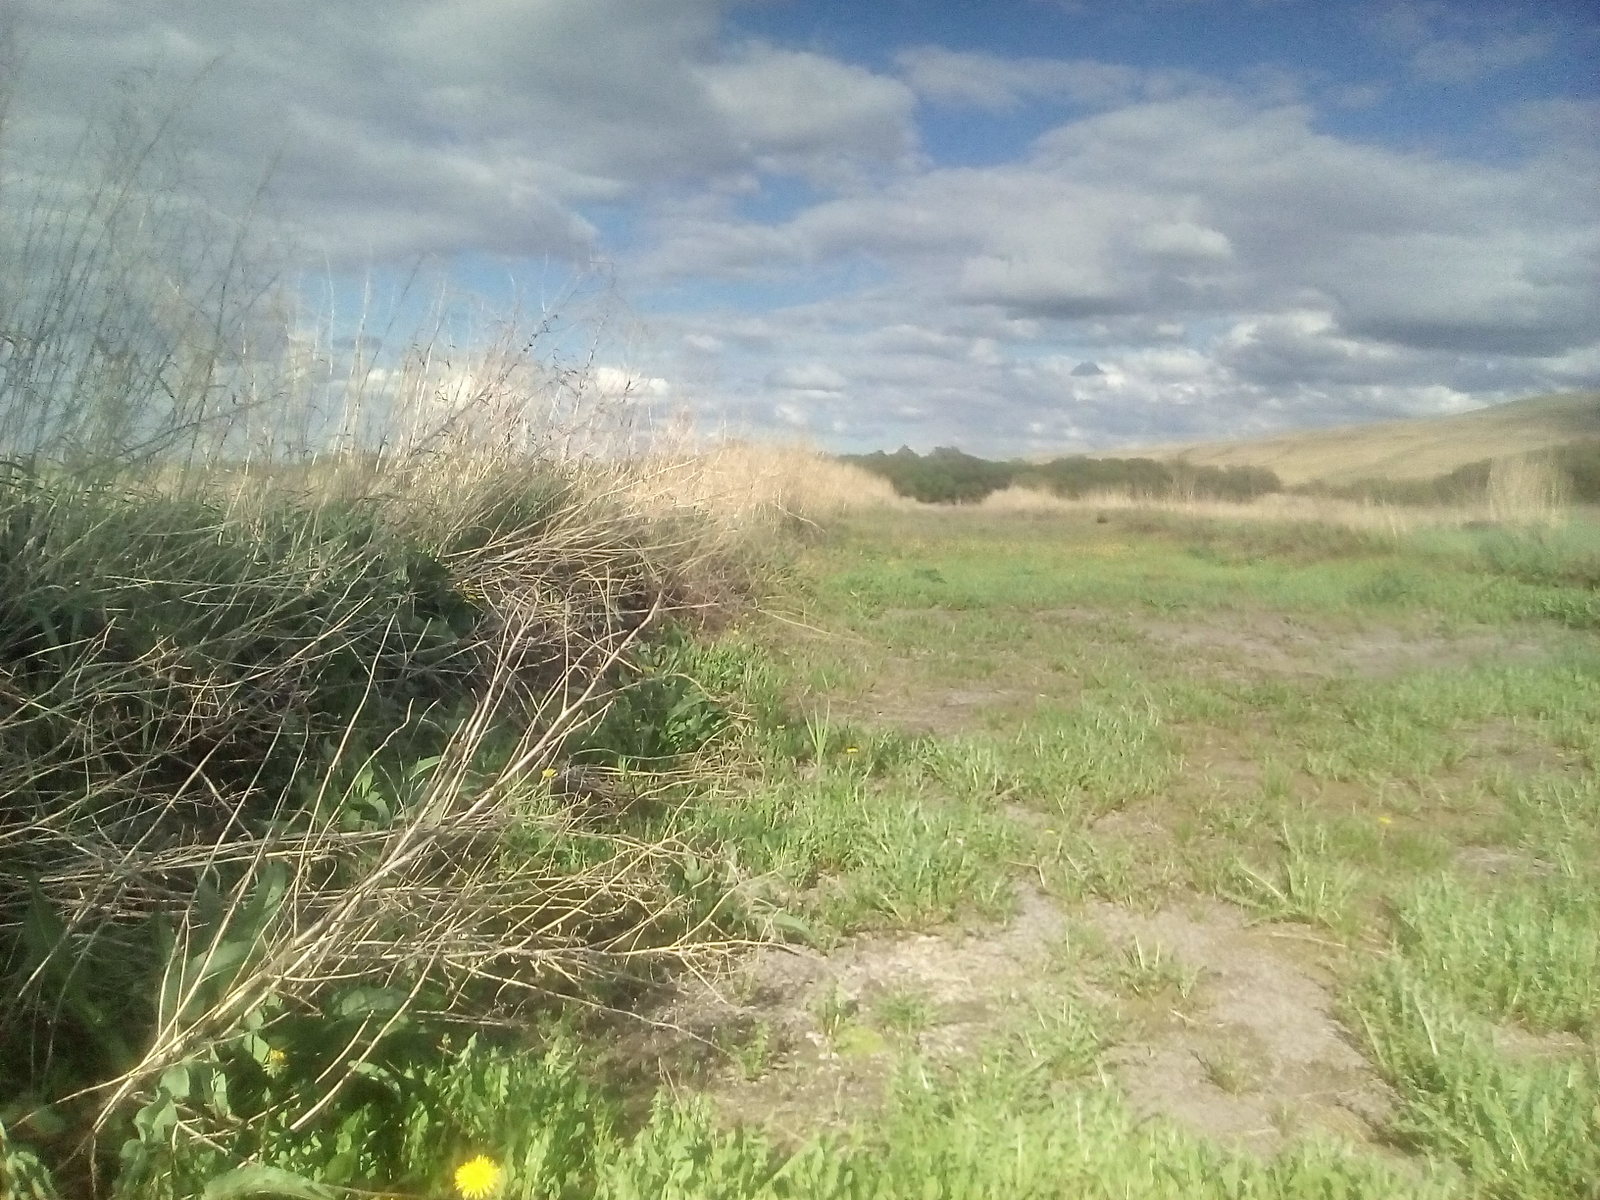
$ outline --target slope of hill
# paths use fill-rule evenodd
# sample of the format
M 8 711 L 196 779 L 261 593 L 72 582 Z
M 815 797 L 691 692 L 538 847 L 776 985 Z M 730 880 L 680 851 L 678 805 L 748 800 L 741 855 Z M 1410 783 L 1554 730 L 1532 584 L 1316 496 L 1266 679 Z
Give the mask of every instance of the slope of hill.
M 1210 466 L 1254 466 L 1272 469 L 1290 487 L 1315 480 L 1336 485 L 1377 478 L 1400 480 L 1433 478 L 1476 460 L 1543 450 L 1584 438 L 1600 437 L 1600 392 L 1534 397 L 1464 414 L 1343 427 L 1234 442 L 1160 446 L 1142 450 L 1120 449 L 1096 457 L 1138 456 Z

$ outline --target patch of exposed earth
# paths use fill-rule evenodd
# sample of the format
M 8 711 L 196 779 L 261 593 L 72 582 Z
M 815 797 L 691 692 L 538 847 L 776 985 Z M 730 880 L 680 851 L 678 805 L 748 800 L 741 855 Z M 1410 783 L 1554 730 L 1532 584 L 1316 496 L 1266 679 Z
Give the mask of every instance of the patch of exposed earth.
M 912 734 L 953 736 L 982 726 L 982 715 L 1007 706 L 1029 707 L 1041 698 L 1037 693 L 1014 688 L 996 687 L 944 687 L 904 683 L 886 687 L 881 683 L 858 702 L 838 705 L 842 715 L 876 726 L 887 726 Z
M 1027 890 L 1012 921 L 1000 929 L 857 938 L 826 954 L 769 949 L 756 953 L 733 984 L 685 989 L 655 1015 L 659 1024 L 629 1054 L 650 1063 L 659 1074 L 704 1092 L 734 1120 L 758 1123 L 779 1136 L 795 1139 L 860 1118 L 880 1102 L 901 1047 L 935 1061 L 957 1061 L 1002 1034 L 1030 1007 L 1072 996 L 1120 1015 L 1108 1026 L 1119 1040 L 1101 1058 L 1104 1070 L 1142 1115 L 1166 1118 L 1244 1148 L 1270 1153 L 1288 1137 L 1315 1127 L 1364 1140 L 1389 1111 L 1390 1095 L 1335 1020 L 1329 980 L 1295 941 L 1293 929 L 1249 925 L 1241 910 L 1202 899 L 1146 914 L 1098 901 L 1068 913 L 1038 890 Z M 1135 944 L 1160 948 L 1200 980 L 1179 1013 L 1116 996 L 1104 978 L 1074 979 L 1063 974 L 1061 945 L 1086 929 L 1116 956 Z M 916 1033 L 899 1037 L 881 1020 L 889 1004 L 910 1000 L 921 1009 Z
M 1491 626 L 1452 631 L 1432 631 L 1380 625 L 1337 629 L 1271 611 L 1206 612 L 1179 620 L 1074 607 L 1019 615 L 1019 619 L 1065 623 L 1122 640 L 1132 637 L 1158 648 L 1171 661 L 1188 663 L 1212 677 L 1238 683 L 1269 679 L 1387 678 L 1409 671 L 1530 660 L 1552 652 L 1552 641 L 1544 636 Z M 865 695 L 842 706 L 846 716 L 915 733 L 949 735 L 970 731 L 1005 709 L 1025 709 L 1041 698 L 1037 688 L 1023 684 L 1036 665 L 1018 663 L 1005 684 L 952 686 L 907 678 L 891 669 Z M 1053 676 L 1037 682 L 1059 701 L 1081 689 L 1078 681 Z
M 1198 901 L 1146 915 L 1103 903 L 1090 904 L 1087 914 L 1093 926 L 1115 942 L 1160 948 L 1200 978 L 1195 1002 L 1148 1029 L 1140 1041 L 1119 1046 L 1110 1054 L 1114 1070 L 1136 1110 L 1148 1116 L 1163 1115 L 1208 1135 L 1267 1152 L 1299 1130 L 1316 1126 L 1363 1139 L 1386 1118 L 1393 1099 L 1333 1016 L 1333 995 L 1325 973 L 1292 949 L 1297 929 L 1251 925 L 1241 910 L 1217 901 Z
M 756 1121 L 778 1134 L 799 1138 L 820 1128 L 842 1126 L 881 1101 L 897 1049 L 869 1018 L 895 997 L 919 1005 L 926 1014 L 915 1047 L 931 1059 L 948 1060 L 975 1050 L 1049 973 L 1049 958 L 1066 927 L 1066 918 L 1046 896 L 1033 890 L 1022 893 L 1017 913 L 1004 929 L 858 937 L 827 953 L 777 948 L 757 950 L 734 980 L 688 987 L 654 1015 L 658 1025 L 632 1054 L 653 1060 L 662 1074 L 702 1088 L 734 1119 Z M 765 1042 L 764 1062 L 753 1055 Z
M 1473 875 L 1492 877 L 1506 875 L 1518 877 L 1549 876 L 1557 870 L 1557 864 L 1520 849 L 1500 846 L 1469 846 L 1459 849 L 1454 856 L 1455 863 Z
M 1534 657 L 1549 650 L 1548 641 L 1494 627 L 1452 632 L 1429 632 L 1384 626 L 1332 629 L 1303 622 L 1283 614 L 1264 611 L 1201 615 L 1180 622 L 1161 619 L 1133 619 L 1134 628 L 1149 641 L 1185 655 L 1201 654 L 1218 661 L 1209 664 L 1240 675 L 1329 678 L 1344 674 L 1380 678 L 1418 669 L 1467 666 L 1489 660 L 1512 661 Z

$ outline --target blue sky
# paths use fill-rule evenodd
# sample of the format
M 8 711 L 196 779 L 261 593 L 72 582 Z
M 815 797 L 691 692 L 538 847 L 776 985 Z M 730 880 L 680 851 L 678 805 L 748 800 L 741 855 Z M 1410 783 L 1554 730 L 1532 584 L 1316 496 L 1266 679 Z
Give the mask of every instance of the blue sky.
M 509 279 L 609 296 L 597 363 L 662 412 L 742 435 L 805 438 L 830 449 L 951 445 L 989 454 L 1037 453 L 1213 437 L 1468 409 L 1533 393 L 1600 386 L 1600 20 L 1586 3 L 1447 0 L 1013 0 L 1004 4 L 919 0 L 249 0 L 204 6 L 172 0 L 19 0 L 24 67 L 11 146 L 39 146 L 109 103 L 117 80 L 139 70 L 176 84 L 215 64 L 182 122 L 198 177 L 243 192 L 273 160 L 272 203 L 349 303 L 366 279 L 398 279 L 420 261 L 494 304 L 510 303 Z

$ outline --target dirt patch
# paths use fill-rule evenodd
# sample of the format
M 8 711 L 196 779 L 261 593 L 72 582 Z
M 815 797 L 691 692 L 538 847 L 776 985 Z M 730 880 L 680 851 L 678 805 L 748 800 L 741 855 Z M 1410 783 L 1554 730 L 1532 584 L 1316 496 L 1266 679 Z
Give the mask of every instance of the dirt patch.
M 1556 865 L 1520 849 L 1492 846 L 1470 846 L 1460 849 L 1454 856 L 1455 864 L 1477 875 L 1492 876 L 1507 875 L 1525 877 L 1549 875 L 1556 870 Z
M 1116 1076 L 1138 1112 L 1172 1118 L 1200 1132 L 1269 1153 L 1301 1129 L 1315 1126 L 1358 1138 L 1367 1138 L 1390 1110 L 1393 1098 L 1332 1016 L 1333 996 L 1317 968 L 1299 960 L 1270 929 L 1250 926 L 1241 910 L 1216 902 L 1199 902 L 1146 915 L 1108 904 L 1091 904 L 1088 917 L 1096 928 L 1113 942 L 1161 948 L 1200 979 L 1191 1004 L 1141 1028 L 1138 1040 L 1115 1048 L 1110 1057 Z
M 1547 642 L 1492 627 L 1447 634 L 1380 626 L 1341 630 L 1314 626 L 1281 614 L 1265 612 L 1240 612 L 1200 616 L 1177 622 L 1158 619 L 1135 620 L 1134 628 L 1148 640 L 1174 650 L 1205 655 L 1209 667 L 1221 668 L 1242 679 L 1254 675 L 1325 678 L 1348 674 L 1366 677 L 1386 677 L 1417 669 L 1466 666 L 1488 660 L 1515 660 L 1533 657 L 1548 650 Z
M 1040 698 L 1036 693 L 1019 689 L 971 687 L 944 687 L 907 682 L 898 686 L 881 683 L 860 700 L 839 706 L 839 710 L 848 717 L 870 725 L 891 727 L 913 735 L 952 736 L 982 728 L 982 714 L 1009 706 L 1030 706 Z
M 1585 769 L 1584 757 L 1579 752 L 1552 745 L 1526 724 L 1503 718 L 1483 722 L 1462 733 L 1461 742 L 1470 747 L 1465 758 L 1479 771 L 1497 771 L 1518 779 L 1541 774 L 1568 774 Z
M 779 948 L 758 950 L 735 980 L 686 987 L 652 1016 L 658 1025 L 635 1039 L 628 1056 L 649 1062 L 659 1075 L 693 1084 L 734 1120 L 757 1122 L 776 1134 L 796 1139 L 856 1119 L 881 1100 L 897 1048 L 913 1043 L 920 1053 L 938 1061 L 967 1054 L 994 1031 L 1048 972 L 1048 958 L 1066 927 L 1066 918 L 1045 894 L 1028 888 L 1020 893 L 1018 911 L 1003 929 L 857 938 L 825 954 Z M 902 1037 L 888 1028 L 896 1005 L 917 1015 Z
M 881 1102 L 898 1050 L 911 1046 L 936 1062 L 966 1056 L 1007 1028 L 1025 1004 L 1076 989 L 1092 1003 L 1122 1010 L 1124 1034 L 1103 1060 L 1138 1113 L 1170 1119 L 1243 1148 L 1269 1153 L 1303 1130 L 1318 1128 L 1365 1140 L 1389 1113 L 1393 1099 L 1334 1019 L 1328 980 L 1285 930 L 1250 926 L 1241 910 L 1209 900 L 1147 914 L 1096 901 L 1080 911 L 1090 928 L 1118 954 L 1136 942 L 1170 955 L 1199 981 L 1178 1012 L 1122 995 L 1114 981 L 1063 983 L 1060 953 L 1072 920 L 1046 894 L 1028 889 L 1013 920 L 1002 930 L 859 938 L 827 954 L 772 949 L 760 951 L 729 986 L 686 988 L 655 1016 L 662 1024 L 631 1052 L 651 1062 L 657 1075 L 704 1092 L 732 1120 L 757 1124 L 791 1141 L 855 1121 Z M 891 1014 L 910 1010 L 917 1016 L 897 1033 Z

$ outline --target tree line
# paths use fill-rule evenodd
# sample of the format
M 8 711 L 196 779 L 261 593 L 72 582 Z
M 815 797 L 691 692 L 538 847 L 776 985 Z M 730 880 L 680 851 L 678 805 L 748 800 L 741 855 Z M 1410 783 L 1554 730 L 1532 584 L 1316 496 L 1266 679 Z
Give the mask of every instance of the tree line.
M 1274 471 L 1263 467 L 1199 465 L 1142 458 L 1093 458 L 1082 455 L 1064 456 L 1040 463 L 1021 460 L 987 460 L 951 447 L 939 447 L 924 455 L 903 446 L 897 451 L 842 456 L 843 460 L 888 480 L 899 495 L 927 503 L 950 504 L 976 503 L 995 492 L 1013 486 L 1031 487 L 1073 500 L 1101 492 L 1156 498 L 1187 498 L 1241 501 L 1285 491 L 1398 504 L 1460 504 L 1482 499 L 1489 485 L 1493 459 L 1478 460 L 1427 480 L 1372 479 L 1337 485 L 1314 482 L 1287 489 Z M 1600 437 L 1573 442 L 1539 454 L 1565 484 L 1567 498 L 1576 503 L 1600 504 Z
M 888 480 L 900 495 L 928 503 L 976 503 L 992 493 L 1011 486 L 1028 486 L 1073 499 L 1098 492 L 1120 492 L 1151 497 L 1188 496 L 1245 501 L 1263 494 L 1284 490 L 1275 472 L 1259 467 L 1219 467 L 1163 462 L 1146 458 L 1092 458 L 1080 455 L 1057 458 L 1043 463 L 986 460 L 949 447 L 939 447 L 924 456 L 902 446 L 897 452 L 847 456 L 843 459 Z

